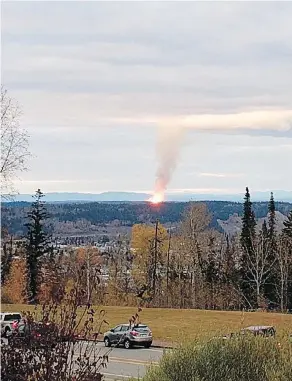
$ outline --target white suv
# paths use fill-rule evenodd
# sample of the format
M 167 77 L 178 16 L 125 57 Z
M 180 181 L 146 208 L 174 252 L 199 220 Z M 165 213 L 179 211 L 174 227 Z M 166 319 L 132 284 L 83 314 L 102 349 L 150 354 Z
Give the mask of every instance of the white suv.
M 0 315 L 1 332 L 1 336 L 8 336 L 12 334 L 13 330 L 12 323 L 16 321 L 20 323 L 24 322 L 23 321 L 21 313 L 13 312 L 1 312 Z

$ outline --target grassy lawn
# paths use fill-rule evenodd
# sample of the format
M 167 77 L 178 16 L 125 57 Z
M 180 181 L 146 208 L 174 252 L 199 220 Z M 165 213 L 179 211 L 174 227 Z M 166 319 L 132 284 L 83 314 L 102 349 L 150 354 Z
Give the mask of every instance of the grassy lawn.
M 280 336 L 288 333 L 292 333 L 292 315 L 261 312 L 253 312 L 247 313 L 223 311 L 193 310 L 164 309 L 156 308 L 145 308 L 140 314 L 140 320 L 151 327 L 154 339 L 169 342 L 178 342 L 198 338 L 198 339 L 210 337 L 219 334 L 223 334 L 231 332 L 235 332 L 241 328 L 251 325 L 272 325 L 276 327 L 277 332 Z M 129 318 L 136 312 L 136 308 L 132 307 L 121 307 L 105 306 L 106 315 L 105 318 L 109 323 L 111 328 L 117 324 L 128 322 Z M 32 310 L 36 307 L 33 306 L 23 305 L 18 304 L 12 305 L 7 305 L 3 304 L 1 308 L 2 311 L 12 311 L 17 312 Z M 103 332 L 107 330 L 107 326 L 103 325 Z M 102 307 L 96 307 L 99 311 Z

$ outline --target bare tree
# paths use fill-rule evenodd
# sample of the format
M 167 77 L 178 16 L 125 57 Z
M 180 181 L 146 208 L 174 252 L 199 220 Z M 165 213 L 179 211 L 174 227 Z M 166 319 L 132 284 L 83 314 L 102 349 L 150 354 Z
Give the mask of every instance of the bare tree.
M 108 252 L 108 257 L 107 264 L 109 273 L 108 292 L 108 296 L 109 300 L 113 301 L 118 304 L 128 305 L 129 301 L 133 299 L 135 290 L 133 284 L 131 272 L 132 268 L 132 256 L 130 250 L 129 243 L 127 237 L 123 236 L 119 236 L 116 245 L 111 247 Z
M 279 240 L 279 242 L 276 254 L 277 264 L 278 276 L 279 278 L 278 291 L 280 302 L 280 308 L 283 313 L 287 308 L 288 302 L 288 293 L 289 275 L 291 271 L 292 265 L 292 245 L 287 237 L 283 236 Z
M 263 289 L 264 285 L 268 283 L 271 275 L 271 272 L 274 267 L 276 263 L 276 259 L 270 259 L 270 252 L 271 248 L 270 241 L 266 240 L 261 232 L 258 237 L 252 242 L 251 253 L 245 248 L 246 256 L 247 254 L 247 278 L 250 283 L 254 285 L 256 296 L 256 301 L 258 306 L 261 304 L 263 295 Z
M 211 216 L 205 203 L 192 203 L 184 216 L 181 226 L 182 254 L 188 262 L 187 267 L 192 274 L 190 278 L 192 293 L 192 299 L 193 307 L 197 307 L 200 304 L 199 300 L 201 296 L 199 296 L 203 280 L 201 268 L 202 266 L 202 261 L 205 254 L 204 250 L 207 246 L 209 231 L 209 225 L 211 221 Z
M 26 169 L 25 165 L 26 161 L 30 155 L 28 148 L 29 144 L 28 138 L 29 138 L 27 131 L 21 128 L 19 123 L 19 119 L 21 115 L 21 111 L 17 102 L 9 96 L 7 90 L 1 85 L 1 164 L 0 168 L 1 174 L 1 193 L 10 196 L 14 194 L 15 192 L 13 185 L 13 181 L 17 173 L 25 170 Z

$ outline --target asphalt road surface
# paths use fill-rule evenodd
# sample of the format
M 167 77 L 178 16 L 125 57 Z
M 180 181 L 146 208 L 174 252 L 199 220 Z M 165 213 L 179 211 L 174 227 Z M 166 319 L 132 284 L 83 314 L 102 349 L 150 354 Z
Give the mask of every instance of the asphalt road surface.
M 102 373 L 104 374 L 106 380 L 126 380 L 132 377 L 135 378 L 143 377 L 145 375 L 147 367 L 157 365 L 165 350 L 157 348 L 152 348 L 146 349 L 142 347 L 136 347 L 129 349 L 125 349 L 122 347 L 118 347 L 106 348 L 102 342 L 96 343 L 89 343 L 90 346 L 94 345 L 94 352 L 100 356 L 108 354 L 109 360 L 107 367 L 103 369 Z M 87 342 L 80 342 L 80 346 L 81 352 L 84 352 Z M 7 339 L 2 338 L 3 345 L 7 345 Z M 77 353 L 73 357 L 77 359 L 78 355 Z
M 136 378 L 145 376 L 146 371 L 147 367 L 151 365 L 157 365 L 163 354 L 164 350 L 157 348 L 152 348 L 146 349 L 142 347 L 135 347 L 127 350 L 122 347 L 116 348 L 110 348 L 109 359 L 108 365 L 102 372 L 106 379 L 119 380 L 126 380 L 132 377 Z M 109 348 L 105 348 L 103 343 L 95 343 L 98 349 L 101 356 L 109 352 Z

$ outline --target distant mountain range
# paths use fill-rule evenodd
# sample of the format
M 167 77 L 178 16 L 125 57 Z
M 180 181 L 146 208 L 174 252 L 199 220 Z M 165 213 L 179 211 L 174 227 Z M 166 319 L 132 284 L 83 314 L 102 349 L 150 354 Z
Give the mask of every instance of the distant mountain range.
M 140 202 L 148 200 L 152 194 L 131 192 L 114 192 L 107 192 L 92 194 L 94 193 L 78 193 L 74 192 L 70 193 L 47 193 L 45 199 L 48 202 L 61 202 L 65 203 L 70 202 Z M 166 201 L 182 202 L 186 202 L 191 200 L 196 201 L 205 201 L 209 200 L 216 201 L 229 201 L 242 202 L 244 195 L 242 194 L 231 194 L 227 195 L 205 194 L 177 193 L 170 193 L 166 195 Z M 275 190 L 274 194 L 275 201 L 292 202 L 292 191 Z M 270 191 L 262 192 L 251 192 L 252 201 L 268 201 L 270 197 Z M 14 201 L 21 201 L 32 202 L 32 195 L 28 194 L 20 194 L 15 196 Z

